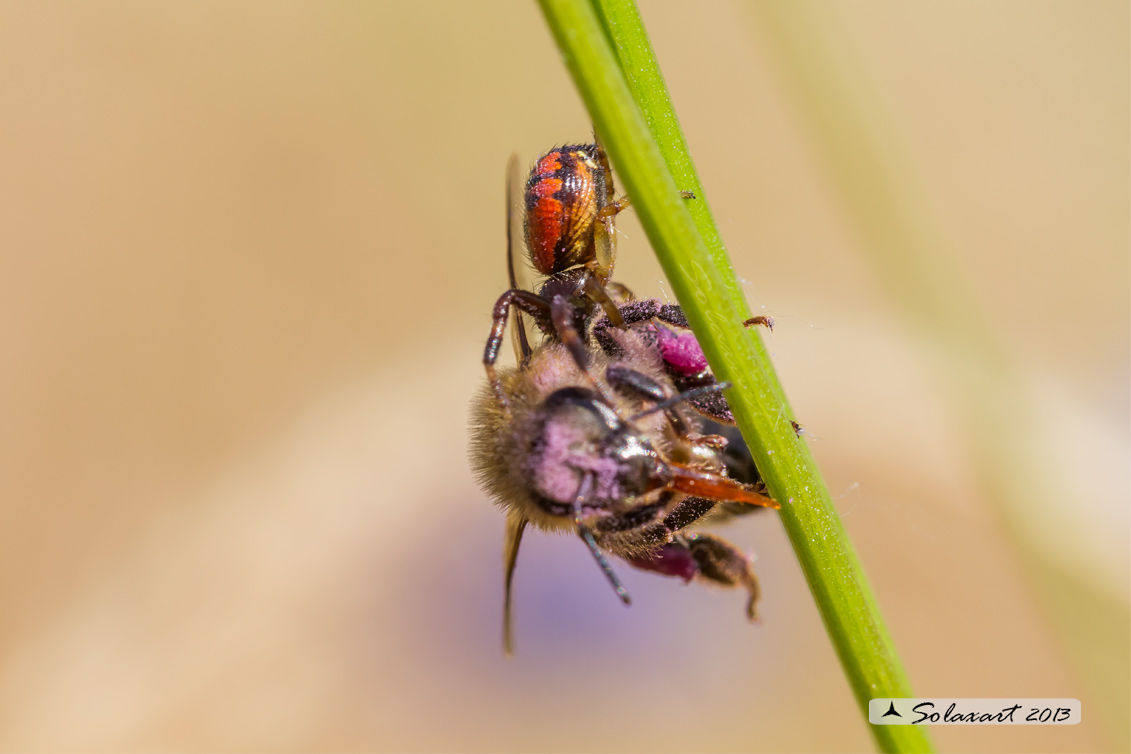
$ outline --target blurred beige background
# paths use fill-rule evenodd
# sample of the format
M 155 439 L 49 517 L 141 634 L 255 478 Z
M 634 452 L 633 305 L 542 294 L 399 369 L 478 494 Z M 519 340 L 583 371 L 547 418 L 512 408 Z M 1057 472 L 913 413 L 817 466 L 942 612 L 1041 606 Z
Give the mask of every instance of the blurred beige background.
M 476 488 L 465 463 L 466 406 L 483 379 L 479 361 L 492 303 L 503 287 L 503 172 L 506 159 L 589 137 L 587 120 L 534 3 L 4 3 L 0 3 L 0 742 L 2 750 L 865 751 L 872 747 L 780 525 L 771 513 L 735 525 L 726 535 L 759 553 L 764 625 L 745 625 L 740 595 L 692 588 L 621 568 L 636 604 L 624 611 L 575 540 L 528 536 L 517 575 L 518 657 L 504 662 L 499 647 L 502 519 Z M 1010 535 L 989 507 L 926 347 L 891 303 L 809 141 L 751 9 L 741 3 L 646 2 L 643 10 L 709 198 L 752 306 L 778 319 L 768 345 L 872 582 L 917 693 L 926 696 L 1081 697 L 1085 723 L 1071 728 L 935 728 L 943 751 L 1096 751 L 1122 746 L 1127 726 L 1101 720 L 1071 648 L 1089 639 L 1058 630 L 1011 542 L 1019 539 L 1126 612 L 1129 514 L 1128 4 L 1121 2 L 825 3 L 820 21 L 860 55 L 992 331 L 1020 372 L 1032 414 L 1033 477 L 1059 501 Z M 618 276 L 644 295 L 664 295 L 662 278 L 632 213 L 623 220 Z

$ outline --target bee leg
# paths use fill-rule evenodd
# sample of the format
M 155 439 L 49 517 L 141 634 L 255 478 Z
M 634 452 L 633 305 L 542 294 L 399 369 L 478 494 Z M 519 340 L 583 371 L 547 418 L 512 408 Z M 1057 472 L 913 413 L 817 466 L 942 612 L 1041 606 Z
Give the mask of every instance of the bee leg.
M 721 392 L 713 392 L 700 395 L 688 401 L 698 414 L 723 425 L 735 425 L 736 421 L 732 412 Z M 712 375 L 708 384 L 715 383 Z
M 710 534 L 700 533 L 692 533 L 678 537 L 690 552 L 699 568 L 698 576 L 708 581 L 727 586 L 742 586 L 747 590 L 749 597 L 747 607 L 747 618 L 752 622 L 758 620 L 757 606 L 761 593 L 760 586 L 749 557 L 735 546 L 723 539 Z
M 715 435 L 690 436 L 686 422 L 675 409 L 680 403 L 689 402 L 701 413 L 707 413 L 698 405 L 701 403 L 720 412 L 725 411 L 725 416 L 730 416 L 728 406 L 720 393 L 730 387 L 730 383 L 721 383 L 714 380 L 713 376 L 701 386 L 682 391 L 676 395 L 667 397 L 664 387 L 648 376 L 625 367 L 613 366 L 606 369 L 606 379 L 612 387 L 623 395 L 656 404 L 629 419 L 634 422 L 652 413 L 663 410 L 674 432 L 690 445 L 706 447 L 720 450 L 726 446 L 726 438 Z M 715 414 L 706 414 L 713 419 Z
M 670 411 L 680 404 L 686 402 L 690 403 L 706 395 L 717 394 L 733 386 L 728 382 L 712 382 L 702 386 L 683 391 L 631 417 L 630 421 L 636 421 L 652 413 L 660 411 Z
M 492 312 L 492 328 L 485 348 L 483 362 L 489 381 L 496 396 L 504 407 L 509 404 L 497 375 L 495 367 L 510 311 L 512 307 L 528 314 L 541 324 L 549 323 L 551 317 L 550 304 L 543 298 L 533 293 L 517 289 L 507 290 L 497 301 Z
M 600 549 L 593 534 L 583 521 L 583 505 L 592 487 L 593 479 L 592 475 L 584 475 L 573 504 L 575 526 L 579 535 L 586 544 L 594 558 L 618 596 L 625 605 L 631 604 L 630 596 L 603 554 Z
M 645 401 L 658 403 L 667 399 L 668 395 L 664 388 L 659 382 L 644 374 L 634 370 L 619 366 L 611 366 L 606 371 L 606 379 L 613 388 L 623 395 Z
M 633 324 L 651 319 L 656 317 L 662 305 L 655 299 L 647 299 L 640 301 L 631 301 L 627 302 L 620 307 L 620 312 L 626 324 Z M 605 322 L 606 328 L 609 324 Z
M 614 366 L 606 369 L 606 380 L 614 390 L 626 396 L 653 403 L 661 403 L 668 397 L 664 388 L 661 384 L 644 374 L 624 367 Z M 670 424 L 675 432 L 682 436 L 688 432 L 686 423 L 672 407 L 665 412 Z
M 689 549 L 682 543 L 673 541 L 661 545 L 645 554 L 626 557 L 625 560 L 635 569 L 656 573 L 665 576 L 679 578 L 686 583 L 694 579 L 700 572 L 699 566 Z
M 648 376 L 626 368 L 614 366 L 606 370 L 606 380 L 621 394 L 637 397 L 646 401 L 653 401 L 656 405 L 629 419 L 635 421 L 650 413 L 661 410 L 665 412 L 674 431 L 681 436 L 686 436 L 688 432 L 686 423 L 674 408 L 680 403 L 688 403 L 700 414 L 716 422 L 734 424 L 734 418 L 721 391 L 731 387 L 730 383 L 719 383 L 708 372 L 692 387 L 677 381 L 680 394 L 665 398 L 663 388 Z M 721 443 L 716 439 L 688 438 L 689 444 L 725 445 L 725 440 Z
M 625 553 L 650 551 L 671 541 L 673 532 L 659 522 L 675 494 L 665 491 L 654 502 L 639 505 L 620 512 L 603 516 L 594 523 L 592 530 L 598 545 L 605 550 L 616 553 L 623 558 Z
M 683 579 L 686 583 L 696 579 L 730 587 L 741 586 L 748 592 L 747 615 L 750 621 L 758 620 L 757 605 L 761 595 L 760 586 L 749 557 L 732 544 L 717 536 L 697 532 L 688 534 L 679 533 L 681 529 L 695 523 L 715 508 L 715 501 L 689 495 L 681 501 L 660 522 L 637 530 L 630 545 L 638 547 L 652 545 L 653 549 L 643 554 L 623 557 L 634 568 Z
M 711 511 L 717 503 L 713 500 L 689 495 L 679 502 L 663 519 L 663 524 L 670 532 L 674 533 L 697 521 Z
M 706 359 L 680 307 L 674 304 L 660 305 L 655 315 L 657 320 L 685 332 L 679 332 L 657 325 L 658 347 L 666 369 L 678 388 L 682 391 L 715 383 L 716 379 L 711 372 Z M 735 424 L 733 413 L 721 393 L 708 393 L 694 398 L 690 402 L 698 413 L 714 421 L 731 425 Z M 772 329 L 773 321 L 772 317 L 756 317 L 746 321 L 746 325 L 761 324 Z
M 709 372 L 700 373 L 696 379 L 674 380 L 681 392 L 679 396 L 667 397 L 662 387 L 657 382 L 646 375 L 623 367 L 613 366 L 606 369 L 606 379 L 613 388 L 624 395 L 656 403 L 677 398 L 687 402 L 702 416 L 722 424 L 734 425 L 735 419 L 721 391 L 730 385 L 718 382 Z M 686 424 L 673 407 L 664 408 L 674 431 L 681 436 L 687 433 Z
M 707 365 L 706 358 L 693 334 L 689 331 L 677 332 L 657 325 L 657 347 L 666 371 L 678 389 L 682 392 L 705 388 L 719 384 Z M 709 419 L 723 424 L 734 425 L 735 419 L 727 401 L 720 391 L 706 390 L 689 398 L 689 402 L 696 412 Z
M 683 499 L 660 520 L 655 520 L 672 498 L 672 493 L 667 492 L 654 504 L 640 507 L 603 519 L 596 525 L 596 533 L 602 546 L 617 552 L 646 552 L 640 556 L 624 556 L 627 561 L 635 567 L 675 575 L 664 570 L 670 566 L 682 574 L 684 566 L 670 561 L 664 564 L 657 564 L 661 551 L 671 543 L 676 532 L 697 521 L 713 509 L 717 502 L 705 498 L 690 496 Z
M 752 622 L 758 620 L 757 606 L 761 593 L 760 586 L 749 557 L 729 542 L 709 534 L 695 533 L 688 535 L 679 535 L 670 542 L 645 555 L 626 558 L 630 565 L 638 569 L 680 578 L 686 582 L 698 580 L 728 587 L 742 586 L 748 594 L 747 616 Z
M 603 316 L 596 321 L 592 327 L 591 332 L 594 339 L 605 354 L 615 359 L 624 356 L 624 351 L 615 334 L 608 331 L 615 326 L 619 327 L 607 316 Z M 630 325 L 649 320 L 656 316 L 660 306 L 659 302 L 654 299 L 647 299 L 642 301 L 629 300 L 619 306 L 618 310 L 624 326 Z

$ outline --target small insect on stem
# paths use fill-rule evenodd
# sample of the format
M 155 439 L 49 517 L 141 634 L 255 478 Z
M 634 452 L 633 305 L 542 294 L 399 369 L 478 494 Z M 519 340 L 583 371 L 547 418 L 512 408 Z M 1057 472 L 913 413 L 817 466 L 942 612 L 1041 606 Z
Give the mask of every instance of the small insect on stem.
M 743 322 L 743 325 L 747 327 L 754 326 L 764 326 L 772 332 L 774 327 L 775 321 L 772 316 L 761 316 L 751 317 Z

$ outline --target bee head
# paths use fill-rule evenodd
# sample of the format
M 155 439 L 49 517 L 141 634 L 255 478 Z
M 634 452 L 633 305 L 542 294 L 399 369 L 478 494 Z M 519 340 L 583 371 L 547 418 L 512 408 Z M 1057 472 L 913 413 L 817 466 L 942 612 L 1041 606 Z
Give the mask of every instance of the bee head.
M 586 474 L 592 477 L 591 491 L 583 502 L 583 508 L 609 510 L 653 490 L 666 486 L 671 480 L 671 471 L 645 437 L 634 427 L 620 418 L 592 389 L 569 387 L 554 391 L 536 412 L 530 452 L 527 458 L 533 496 L 538 505 L 552 515 L 572 517 L 576 497 Z

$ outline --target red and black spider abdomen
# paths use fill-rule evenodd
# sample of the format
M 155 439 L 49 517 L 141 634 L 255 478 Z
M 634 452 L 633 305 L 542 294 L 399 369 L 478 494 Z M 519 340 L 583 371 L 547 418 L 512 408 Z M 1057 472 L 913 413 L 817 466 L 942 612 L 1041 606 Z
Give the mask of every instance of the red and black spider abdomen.
M 527 246 L 535 268 L 544 275 L 551 275 L 594 259 L 593 228 L 598 211 L 606 204 L 605 175 L 598 161 L 596 145 L 574 145 L 560 148 L 547 153 L 536 162 L 527 181 L 525 193 L 525 226 Z

